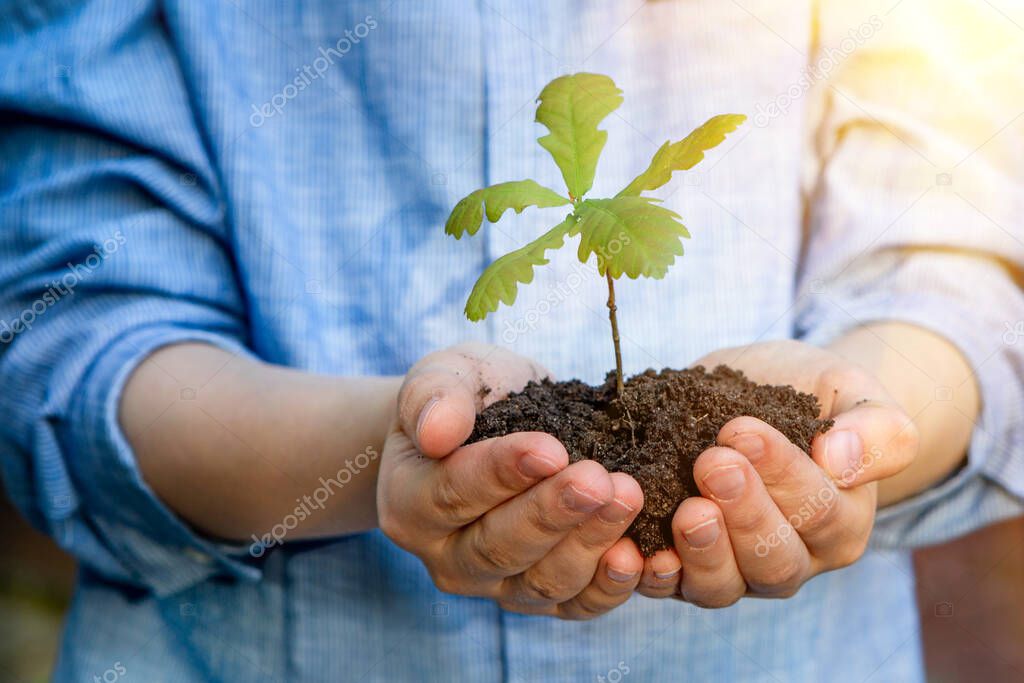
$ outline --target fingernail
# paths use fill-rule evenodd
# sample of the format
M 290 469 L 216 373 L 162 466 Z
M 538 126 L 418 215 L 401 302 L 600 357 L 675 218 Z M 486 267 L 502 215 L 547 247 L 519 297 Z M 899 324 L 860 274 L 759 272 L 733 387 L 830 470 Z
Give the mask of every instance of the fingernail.
M 741 466 L 737 465 L 727 465 L 715 468 L 704 477 L 703 481 L 714 497 L 722 501 L 730 501 L 740 496 L 745 486 L 745 476 Z
M 519 459 L 517 466 L 520 472 L 526 477 L 532 479 L 538 479 L 545 478 L 552 475 L 558 471 L 558 465 L 554 462 L 542 456 L 532 452 L 528 452 Z
M 758 461 L 765 454 L 765 442 L 761 436 L 753 433 L 742 433 L 732 437 L 729 441 L 728 445 L 735 450 L 739 452 L 752 462 Z
M 612 524 L 618 524 L 623 522 L 631 516 L 635 511 L 635 509 L 622 501 L 618 499 L 614 499 L 613 501 L 602 508 L 597 516 L 603 521 Z
M 581 490 L 570 484 L 563 490 L 562 497 L 563 504 L 567 507 L 578 512 L 590 513 L 596 510 L 604 505 L 604 503 L 586 492 Z
M 683 532 L 684 538 L 690 547 L 696 549 L 700 549 L 705 548 L 713 544 L 719 536 L 720 532 L 720 528 L 716 517 L 712 517 Z
M 417 438 L 418 440 L 426 423 L 430 415 L 440 402 L 441 401 L 441 397 L 432 397 L 425 405 L 420 414 L 417 424 L 416 433 Z
M 608 566 L 606 571 L 609 578 L 616 582 L 623 583 L 631 581 L 637 576 L 637 572 L 626 572 L 620 571 Z
M 848 485 L 855 480 L 860 470 L 861 459 L 863 454 L 863 445 L 860 436 L 852 430 L 841 430 L 828 433 L 825 438 L 824 447 L 824 459 L 829 472 L 833 479 L 842 484 Z
M 678 575 L 680 569 L 676 569 L 668 572 L 655 572 L 655 577 L 660 580 L 665 580 L 673 578 Z

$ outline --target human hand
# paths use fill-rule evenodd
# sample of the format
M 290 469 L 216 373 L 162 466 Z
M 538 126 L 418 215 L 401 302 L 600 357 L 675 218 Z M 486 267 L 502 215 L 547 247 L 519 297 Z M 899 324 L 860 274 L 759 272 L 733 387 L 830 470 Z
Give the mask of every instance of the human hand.
M 471 433 L 478 410 L 548 373 L 527 359 L 500 348 L 478 344 L 464 344 L 426 356 L 409 371 L 399 395 L 398 417 L 391 429 L 382 454 L 377 495 L 379 524 L 385 535 L 423 561 L 436 585 L 445 592 L 491 598 L 507 610 L 581 620 L 605 613 L 628 599 L 639 581 L 643 562 L 633 543 L 622 536 L 644 503 L 639 484 L 625 473 L 610 474 L 594 460 L 568 464 L 568 453 L 556 438 L 540 432 L 517 433 L 462 446 Z
M 877 501 L 877 482 L 904 470 L 917 455 L 918 433 L 914 423 L 869 372 L 827 350 L 794 341 L 778 341 L 716 351 L 697 362 L 709 368 L 724 364 L 744 371 L 750 379 L 760 383 L 789 384 L 820 399 L 823 417 L 835 418 L 834 427 L 813 439 L 810 458 L 772 426 L 752 417 L 738 417 L 719 430 L 717 445 L 703 452 L 694 465 L 694 476 L 702 495 L 683 500 L 672 521 L 675 549 L 662 551 L 647 560 L 639 592 L 654 597 L 677 596 L 704 607 L 726 607 L 744 596 L 784 598 L 794 595 L 802 584 L 817 574 L 849 565 L 863 554 L 873 525 Z

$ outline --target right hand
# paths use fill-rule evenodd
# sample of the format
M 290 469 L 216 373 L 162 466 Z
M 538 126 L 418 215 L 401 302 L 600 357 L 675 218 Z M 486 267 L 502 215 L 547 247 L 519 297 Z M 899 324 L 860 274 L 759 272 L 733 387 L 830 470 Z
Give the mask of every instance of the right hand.
M 464 344 L 423 357 L 408 373 L 399 395 L 398 418 L 391 428 L 382 455 L 377 494 L 378 517 L 382 531 L 398 545 L 421 558 L 438 588 L 446 592 L 495 599 L 504 610 L 582 620 L 603 614 L 627 600 L 640 580 L 644 564 L 632 541 L 622 536 L 644 503 L 638 482 L 623 473 L 610 474 L 594 460 L 568 464 L 568 453 L 556 438 L 541 432 L 516 433 L 462 446 L 471 433 L 478 411 L 548 373 L 531 361 L 501 348 L 479 344 Z

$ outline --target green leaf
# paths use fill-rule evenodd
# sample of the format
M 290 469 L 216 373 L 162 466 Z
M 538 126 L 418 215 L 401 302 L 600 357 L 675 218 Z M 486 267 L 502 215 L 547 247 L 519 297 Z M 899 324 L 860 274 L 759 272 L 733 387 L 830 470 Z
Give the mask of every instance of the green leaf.
M 549 152 L 560 169 L 571 197 L 577 201 L 591 189 L 598 160 L 607 139 L 607 132 L 597 128 L 598 124 L 623 102 L 622 92 L 609 77 L 591 73 L 579 73 L 560 77 L 550 82 L 539 95 L 535 121 L 546 126 L 551 133 L 538 139 L 539 144 Z
M 480 229 L 485 210 L 488 221 L 492 223 L 497 222 L 508 208 L 514 209 L 517 214 L 529 206 L 544 208 L 567 205 L 570 200 L 530 179 L 501 183 L 475 191 L 458 202 L 453 209 L 446 223 L 445 232 L 459 240 L 467 232 L 473 236 Z
M 565 220 L 534 241 L 521 248 L 507 254 L 494 261 L 483 273 L 474 286 L 465 307 L 466 316 L 473 321 L 483 320 L 487 314 L 496 310 L 500 302 L 510 306 L 516 299 L 518 283 L 528 284 L 533 281 L 533 267 L 548 264 L 545 251 L 559 248 L 563 245 L 565 236 L 571 233 L 575 223 L 575 215 L 569 214 Z
M 657 151 L 648 168 L 638 176 L 616 196 L 639 196 L 642 192 L 657 189 L 669 181 L 673 172 L 692 168 L 704 158 L 704 152 L 717 146 L 747 118 L 743 115 L 735 114 L 716 115 L 693 131 L 685 138 L 674 143 L 667 142 Z
M 582 234 L 578 255 L 580 261 L 586 263 L 591 254 L 596 254 L 600 274 L 610 273 L 614 279 L 624 274 L 634 279 L 640 276 L 661 279 L 678 256 L 683 256 L 682 238 L 690 237 L 678 214 L 659 205 L 659 200 L 649 197 L 622 196 L 610 199 L 585 200 L 577 209 L 578 221 L 570 234 Z

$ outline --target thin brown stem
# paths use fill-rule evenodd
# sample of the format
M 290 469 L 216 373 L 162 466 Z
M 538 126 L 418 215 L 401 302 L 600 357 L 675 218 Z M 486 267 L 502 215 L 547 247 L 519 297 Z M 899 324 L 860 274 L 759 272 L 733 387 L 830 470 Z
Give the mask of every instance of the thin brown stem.
M 621 400 L 624 391 L 620 339 L 616 314 L 617 310 L 615 299 L 614 282 L 610 272 L 606 271 L 606 276 L 609 294 L 607 305 L 609 310 L 609 317 L 611 325 L 615 356 L 616 368 L 616 389 L 617 395 Z

